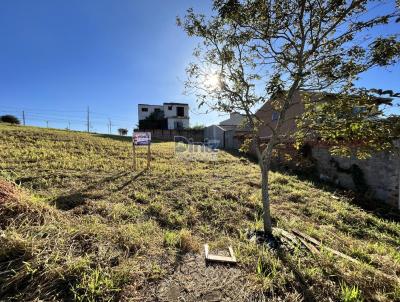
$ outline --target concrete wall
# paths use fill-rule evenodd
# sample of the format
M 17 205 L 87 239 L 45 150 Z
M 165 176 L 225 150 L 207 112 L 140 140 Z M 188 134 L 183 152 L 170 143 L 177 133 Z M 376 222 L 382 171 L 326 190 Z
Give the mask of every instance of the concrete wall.
M 204 140 L 204 134 L 203 130 L 191 130 L 187 129 L 179 130 L 162 130 L 158 129 L 148 130 L 140 130 L 136 129 L 133 131 L 138 132 L 151 132 L 152 140 L 167 141 L 174 141 L 174 137 L 177 136 L 182 136 L 188 139 L 192 139 L 194 143 L 195 142 L 203 142 Z
M 379 152 L 368 159 L 360 160 L 356 158 L 345 158 L 330 155 L 329 150 L 325 147 L 319 147 L 317 146 L 312 148 L 312 156 L 316 161 L 316 166 L 321 178 L 325 178 L 343 187 L 356 190 L 357 188 L 354 182 L 354 178 L 350 172 L 352 165 L 357 165 L 361 170 L 366 183 L 368 187 L 366 194 L 372 197 L 383 201 L 397 208 L 400 208 L 399 199 L 399 187 L 400 179 L 399 175 L 400 163 L 400 158 L 396 155 L 391 154 L 388 152 Z

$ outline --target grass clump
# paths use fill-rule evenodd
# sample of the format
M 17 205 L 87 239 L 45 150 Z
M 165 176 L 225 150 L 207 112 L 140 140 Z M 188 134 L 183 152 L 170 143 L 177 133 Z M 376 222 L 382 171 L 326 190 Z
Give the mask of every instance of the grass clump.
M 196 238 L 192 235 L 191 231 L 186 229 L 183 229 L 179 231 L 167 231 L 164 235 L 164 244 L 168 247 L 177 248 L 180 252 L 185 253 L 191 252 L 194 253 L 199 251 L 200 249 L 200 245 Z
M 120 289 L 116 285 L 110 275 L 100 267 L 99 267 L 84 273 L 83 273 L 80 281 L 73 287 L 72 291 L 74 296 L 74 300 L 79 301 L 95 302 L 100 300 L 105 301 L 110 301 L 114 299 L 115 295 Z
M 341 283 L 341 301 L 346 302 L 363 302 L 364 300 L 362 297 L 362 295 L 360 289 L 356 286 L 348 286 L 347 284 L 343 283 Z

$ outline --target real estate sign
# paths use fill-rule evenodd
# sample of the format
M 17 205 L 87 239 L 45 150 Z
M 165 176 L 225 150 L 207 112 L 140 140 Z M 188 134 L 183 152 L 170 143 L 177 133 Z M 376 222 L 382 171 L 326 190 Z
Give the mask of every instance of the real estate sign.
M 134 132 L 132 138 L 133 144 L 136 145 L 150 145 L 151 143 L 151 132 Z

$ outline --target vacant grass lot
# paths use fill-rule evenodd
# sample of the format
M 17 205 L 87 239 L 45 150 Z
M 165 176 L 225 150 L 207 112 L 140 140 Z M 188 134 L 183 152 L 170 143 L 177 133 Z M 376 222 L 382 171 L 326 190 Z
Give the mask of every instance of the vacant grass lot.
M 259 177 L 257 166 L 245 159 L 221 151 L 218 162 L 186 162 L 175 159 L 172 143 L 156 143 L 152 145 L 152 170 L 147 173 L 132 172 L 131 146 L 129 141 L 111 137 L 29 127 L 10 126 L 2 124 L 0 128 L 0 274 L 0 300 L 30 301 L 35 299 L 46 300 L 106 301 L 113 300 L 136 301 L 157 301 L 157 287 L 175 272 L 185 256 L 202 252 L 202 244 L 208 242 L 212 249 L 220 249 L 232 245 L 239 261 L 238 268 L 246 281 L 246 296 L 238 297 L 237 301 L 252 299 L 278 301 L 400 301 L 400 286 L 396 278 L 400 272 L 400 224 L 377 216 L 352 204 L 351 200 L 317 184 L 301 180 L 295 176 L 273 173 L 271 178 L 272 212 L 275 225 L 286 230 L 297 229 L 322 241 L 325 245 L 358 259 L 360 264 L 338 257 L 325 250 L 318 256 L 299 246 L 282 250 L 272 250 L 247 240 L 245 229 L 262 228 Z M 144 148 L 140 154 L 144 166 L 145 152 Z M 222 277 L 218 285 L 225 285 Z M 198 301 L 207 299 L 199 296 Z

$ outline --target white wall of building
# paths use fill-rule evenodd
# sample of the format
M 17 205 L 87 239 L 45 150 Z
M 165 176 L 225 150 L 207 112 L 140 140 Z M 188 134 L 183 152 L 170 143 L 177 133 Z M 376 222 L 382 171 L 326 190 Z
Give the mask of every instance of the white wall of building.
M 162 110 L 163 110 L 163 106 L 161 105 L 153 105 L 143 104 L 139 104 L 138 107 L 138 119 L 141 120 L 145 119 L 147 117 L 153 112 L 157 109 Z M 147 111 L 145 110 L 142 109 L 147 109 Z
M 165 103 L 163 104 L 164 116 L 166 118 L 173 118 L 177 117 L 177 108 L 179 107 L 183 107 L 184 115 L 183 117 L 185 118 L 189 118 L 189 106 L 186 104 L 167 103 Z
M 181 123 L 182 127 L 185 128 L 189 128 L 189 119 L 187 118 L 168 118 L 168 128 L 169 130 L 173 129 L 177 129 L 180 127 L 177 127 L 176 123 Z

